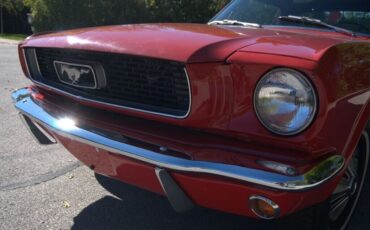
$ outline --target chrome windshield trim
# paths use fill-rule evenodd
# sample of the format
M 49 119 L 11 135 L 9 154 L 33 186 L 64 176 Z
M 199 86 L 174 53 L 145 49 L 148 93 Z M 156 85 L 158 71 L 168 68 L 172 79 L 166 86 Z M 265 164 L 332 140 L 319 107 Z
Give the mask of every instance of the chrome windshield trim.
M 233 20 L 226 19 L 222 20 L 217 20 L 209 22 L 208 25 L 215 25 L 232 26 L 240 26 L 247 27 L 258 28 L 262 28 L 262 26 L 261 25 L 256 23 L 244 22 L 236 20 Z
M 343 167 L 345 162 L 343 157 L 340 155 L 331 156 L 315 166 L 308 172 L 302 175 L 296 176 L 287 176 L 280 174 L 235 165 L 189 160 L 166 155 L 124 143 L 110 138 L 109 131 L 103 132 L 95 132 L 94 128 L 80 127 L 72 122 L 63 125 L 62 121 L 69 117 L 56 117 L 51 114 L 44 107 L 47 105 L 42 105 L 32 97 L 30 89 L 25 88 L 13 92 L 12 97 L 16 108 L 23 114 L 61 136 L 117 154 L 148 163 L 161 168 L 185 172 L 196 173 L 202 173 L 234 179 L 274 189 L 286 191 L 300 191 L 317 187 L 330 179 L 339 173 Z M 68 119 L 72 121 L 73 117 Z

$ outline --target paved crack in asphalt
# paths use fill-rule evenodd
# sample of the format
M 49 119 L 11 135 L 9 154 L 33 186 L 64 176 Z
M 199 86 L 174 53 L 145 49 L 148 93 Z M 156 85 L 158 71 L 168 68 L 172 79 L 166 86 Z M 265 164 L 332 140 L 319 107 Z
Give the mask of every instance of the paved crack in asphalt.
M 77 168 L 81 165 L 79 162 L 76 162 L 56 171 L 41 175 L 38 176 L 29 180 L 23 182 L 19 182 L 11 184 L 0 186 L 0 191 L 6 191 L 18 189 L 36 185 L 39 184 L 49 181 L 66 174 L 71 171 L 72 171 Z

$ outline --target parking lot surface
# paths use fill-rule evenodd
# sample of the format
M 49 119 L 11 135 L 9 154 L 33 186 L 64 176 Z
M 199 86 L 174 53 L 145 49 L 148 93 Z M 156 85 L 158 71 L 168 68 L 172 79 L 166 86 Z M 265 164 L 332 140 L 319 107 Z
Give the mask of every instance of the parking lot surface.
M 97 182 L 92 171 L 81 164 L 60 145 L 42 146 L 36 143 L 23 125 L 11 103 L 10 94 L 14 89 L 26 86 L 31 83 L 23 75 L 18 61 L 16 44 L 0 41 L 0 228 L 5 230 L 12 229 L 276 229 L 276 225 L 272 223 L 261 223 L 242 217 L 200 208 L 195 209 L 185 214 L 179 214 L 174 212 L 165 198 L 127 185 L 121 185 L 126 195 L 122 200 L 105 191 Z M 350 229 L 370 229 L 369 216 L 370 208 L 357 215 L 356 225 Z M 366 208 L 370 203 L 362 203 Z

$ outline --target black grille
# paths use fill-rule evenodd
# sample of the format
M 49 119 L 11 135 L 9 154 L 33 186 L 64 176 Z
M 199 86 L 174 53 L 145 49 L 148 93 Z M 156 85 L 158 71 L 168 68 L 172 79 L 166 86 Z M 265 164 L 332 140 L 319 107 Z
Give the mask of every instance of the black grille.
M 82 96 L 86 98 L 103 102 L 136 109 L 173 116 L 184 116 L 188 113 L 190 101 L 189 86 L 187 77 L 183 63 L 175 62 L 164 60 L 125 55 L 117 54 L 64 49 L 36 48 L 36 55 L 41 75 L 39 81 L 75 95 Z M 55 60 L 76 63 L 83 63 L 90 62 L 99 63 L 103 66 L 107 80 L 107 86 L 101 89 L 83 89 L 70 86 L 60 82 L 53 63 Z

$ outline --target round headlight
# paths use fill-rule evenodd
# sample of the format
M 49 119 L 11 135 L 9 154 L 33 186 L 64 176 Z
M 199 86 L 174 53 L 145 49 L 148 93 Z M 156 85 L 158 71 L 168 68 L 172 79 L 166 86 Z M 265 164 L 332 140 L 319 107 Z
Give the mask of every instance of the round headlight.
M 257 86 L 254 97 L 254 104 L 257 115 L 259 119 L 266 128 L 275 133 L 282 135 L 293 135 L 302 131 L 309 126 L 313 119 L 317 108 L 317 102 L 314 88 L 304 75 L 297 71 L 290 69 L 275 69 L 264 76 L 260 81 Z

